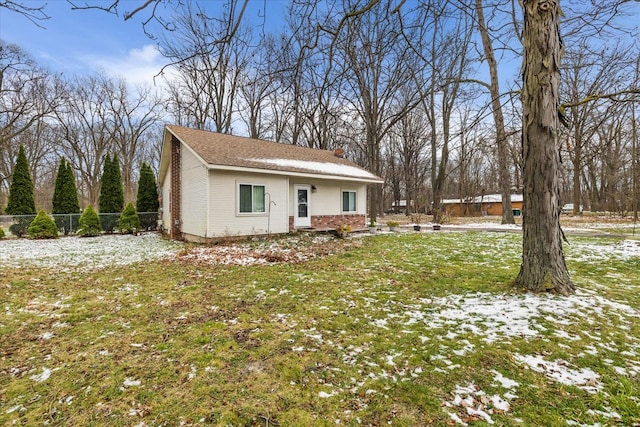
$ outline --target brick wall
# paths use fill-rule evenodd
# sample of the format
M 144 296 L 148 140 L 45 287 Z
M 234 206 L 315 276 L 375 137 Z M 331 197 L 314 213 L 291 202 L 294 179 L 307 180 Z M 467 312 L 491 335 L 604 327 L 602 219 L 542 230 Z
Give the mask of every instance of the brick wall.
M 311 227 L 317 230 L 332 230 L 342 225 L 346 225 L 350 226 L 352 230 L 366 229 L 366 220 L 365 215 L 323 215 L 319 216 L 311 216 Z M 289 216 L 289 229 L 294 230 L 294 216 Z
M 181 155 L 180 151 L 181 147 L 178 139 L 172 136 L 171 141 L 171 184 L 170 216 L 171 222 L 170 226 L 171 232 L 171 238 L 178 240 L 182 240 L 182 235 L 181 202 Z

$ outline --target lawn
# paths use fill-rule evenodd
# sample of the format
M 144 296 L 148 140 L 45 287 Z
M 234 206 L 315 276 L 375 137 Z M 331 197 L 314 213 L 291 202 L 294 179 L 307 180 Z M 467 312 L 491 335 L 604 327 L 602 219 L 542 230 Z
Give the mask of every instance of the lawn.
M 521 235 L 514 233 L 456 232 L 392 233 L 341 240 L 325 236 L 307 236 L 211 247 L 182 246 L 153 236 L 110 236 L 92 239 L 65 238 L 52 242 L 0 240 L 0 423 L 22 425 L 198 426 L 219 425 L 304 426 L 313 425 L 375 425 L 632 426 L 640 424 L 640 242 L 634 239 L 571 237 L 566 259 L 579 292 L 570 297 L 523 294 L 509 287 L 518 272 Z

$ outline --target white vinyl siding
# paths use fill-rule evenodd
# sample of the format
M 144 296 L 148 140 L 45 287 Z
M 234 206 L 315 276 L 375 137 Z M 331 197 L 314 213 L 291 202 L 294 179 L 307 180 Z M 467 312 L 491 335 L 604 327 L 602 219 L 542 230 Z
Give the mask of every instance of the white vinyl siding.
M 209 225 L 209 237 L 257 235 L 271 233 L 285 233 L 289 231 L 287 208 L 289 204 L 288 187 L 288 178 L 284 176 L 213 170 L 209 171 L 209 194 L 211 210 Z M 240 213 L 238 198 L 240 184 L 250 184 L 254 186 L 264 186 L 264 213 Z
M 207 223 L 208 219 L 208 204 L 207 199 L 204 195 L 208 194 L 208 171 L 206 167 L 184 144 L 181 148 L 182 158 L 182 162 L 181 166 L 182 172 L 181 184 L 182 200 L 181 206 L 182 228 L 182 233 L 198 236 L 203 236 L 208 237 Z
M 367 197 L 366 184 L 362 183 L 322 180 L 308 180 L 292 179 L 290 186 L 290 204 L 289 208 L 290 215 L 293 215 L 295 207 L 294 198 L 294 184 L 307 184 L 315 187 L 315 193 L 313 189 L 310 196 L 311 200 L 311 210 L 310 214 L 313 216 L 336 215 L 347 214 L 355 214 L 366 215 Z M 356 192 L 356 210 L 352 212 L 343 212 L 342 208 L 343 198 L 342 190 Z

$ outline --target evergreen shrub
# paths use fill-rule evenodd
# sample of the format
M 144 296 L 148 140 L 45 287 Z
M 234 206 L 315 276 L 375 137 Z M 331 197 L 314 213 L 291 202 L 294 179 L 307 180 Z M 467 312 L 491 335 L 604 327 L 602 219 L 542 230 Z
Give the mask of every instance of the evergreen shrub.
M 128 234 L 137 232 L 140 228 L 140 222 L 135 208 L 132 203 L 128 203 L 122 213 L 118 222 L 118 229 L 121 231 L 119 232 Z
M 35 239 L 52 239 L 58 237 L 58 230 L 56 225 L 52 218 L 43 210 L 40 210 L 29 226 L 28 229 L 28 234 L 30 238 Z
M 88 237 L 97 236 L 101 234 L 102 230 L 100 219 L 94 209 L 89 204 L 85 209 L 80 217 L 79 222 L 78 234 L 83 237 Z

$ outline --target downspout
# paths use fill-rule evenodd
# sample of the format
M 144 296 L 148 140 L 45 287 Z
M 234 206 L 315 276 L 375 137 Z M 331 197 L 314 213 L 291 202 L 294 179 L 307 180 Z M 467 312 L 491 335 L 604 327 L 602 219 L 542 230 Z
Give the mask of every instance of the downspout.
M 270 221 L 271 209 L 272 203 L 275 207 L 277 205 L 276 202 L 271 200 L 271 194 L 267 192 L 266 194 L 265 192 L 265 196 L 268 196 L 267 212 L 268 216 L 267 233 L 268 236 L 270 236 Z

